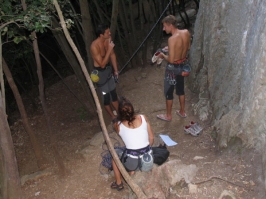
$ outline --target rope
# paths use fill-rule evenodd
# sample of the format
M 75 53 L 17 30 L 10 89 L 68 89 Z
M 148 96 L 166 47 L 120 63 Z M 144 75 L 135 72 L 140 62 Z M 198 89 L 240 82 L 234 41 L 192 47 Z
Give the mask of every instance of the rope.
M 102 149 L 104 150 L 101 154 L 102 160 L 101 164 L 100 162 L 99 170 L 101 174 L 109 174 L 112 169 L 112 156 L 109 150 L 108 149 L 106 142 L 102 143 Z M 115 149 L 122 149 L 125 147 L 121 147 L 120 143 L 119 142 L 116 138 L 110 136 L 110 138 L 115 140 L 115 142 L 113 144 Z M 108 170 L 107 173 L 102 170 L 106 170 L 107 167 Z
M 158 19 L 150 31 L 139 46 L 133 54 L 129 59 L 124 65 L 119 72 L 120 74 L 122 71 L 128 64 L 136 54 L 144 43 L 148 38 L 158 23 L 162 17 L 164 13 L 165 13 L 172 1 L 173 0 L 170 0 L 168 4 Z

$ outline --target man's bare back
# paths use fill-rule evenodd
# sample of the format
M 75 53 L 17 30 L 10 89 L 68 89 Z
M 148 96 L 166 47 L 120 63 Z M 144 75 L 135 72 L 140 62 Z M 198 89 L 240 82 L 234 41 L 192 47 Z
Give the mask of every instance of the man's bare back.
M 167 50 L 169 50 L 169 55 L 172 54 L 173 54 L 173 62 L 171 63 L 174 63 L 185 58 L 186 58 L 190 45 L 190 35 L 188 31 L 189 30 L 176 30 L 176 31 L 168 40 L 168 47 L 171 47 Z

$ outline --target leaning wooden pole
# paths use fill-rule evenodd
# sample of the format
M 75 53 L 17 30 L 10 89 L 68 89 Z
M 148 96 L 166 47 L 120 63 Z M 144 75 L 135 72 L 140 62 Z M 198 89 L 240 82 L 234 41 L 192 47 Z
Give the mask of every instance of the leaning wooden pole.
M 65 21 L 58 3 L 57 0 L 53 0 L 53 3 L 55 7 L 59 17 L 61 26 L 65 35 L 65 36 L 73 50 L 78 60 L 83 72 L 86 79 L 90 87 L 96 106 L 100 123 L 105 140 L 114 160 L 116 163 L 124 178 L 134 192 L 137 196 L 138 198 L 143 199 L 147 199 L 146 195 L 143 193 L 139 186 L 134 183 L 134 182 L 128 174 L 119 159 L 114 149 L 114 147 L 109 137 L 106 126 L 104 122 L 101 106 L 97 95 L 93 84 L 91 80 L 88 72 L 86 68 L 85 64 L 83 60 L 68 31 L 65 24 Z

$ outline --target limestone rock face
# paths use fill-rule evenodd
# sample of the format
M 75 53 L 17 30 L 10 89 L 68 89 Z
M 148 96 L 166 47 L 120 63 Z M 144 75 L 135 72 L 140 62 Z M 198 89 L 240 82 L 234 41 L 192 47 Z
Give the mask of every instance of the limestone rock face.
M 263 152 L 266 147 L 265 141 L 266 129 L 266 42 L 266 1 L 260 0 L 231 1 L 225 0 L 217 1 L 205 0 L 201 0 L 199 10 L 195 24 L 193 41 L 190 52 L 190 58 L 192 70 L 189 80 L 189 87 L 194 91 L 199 93 L 199 101 L 194 107 L 194 113 L 198 115 L 201 120 L 211 119 L 213 125 L 217 127 L 220 146 L 226 147 L 232 137 L 239 137 L 245 146 L 253 147 Z M 266 158 L 266 154 L 263 158 L 265 166 Z
M 160 166 L 155 165 L 151 171 L 147 172 L 139 172 L 141 171 L 136 172 L 132 178 L 139 187 L 141 187 L 147 198 L 152 198 L 165 199 L 169 196 L 171 187 L 173 187 L 177 184 L 184 180 L 187 184 L 191 183 L 196 175 L 198 168 L 193 164 L 187 165 L 182 163 L 181 160 L 172 160 L 167 162 Z M 135 197 L 129 196 L 133 198 Z

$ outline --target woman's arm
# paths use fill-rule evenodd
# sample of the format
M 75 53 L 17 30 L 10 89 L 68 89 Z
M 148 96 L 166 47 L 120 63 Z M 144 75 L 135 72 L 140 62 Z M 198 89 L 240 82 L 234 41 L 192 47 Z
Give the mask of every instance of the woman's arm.
M 147 123 L 147 129 L 149 137 L 149 142 L 150 146 L 152 146 L 154 142 L 154 134 L 151 127 L 149 122 L 146 116 L 144 114 L 144 117 Z
M 118 123 L 119 122 L 115 122 L 113 125 L 114 128 L 117 134 L 119 134 L 120 129 Z

